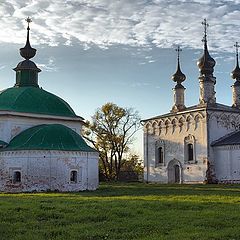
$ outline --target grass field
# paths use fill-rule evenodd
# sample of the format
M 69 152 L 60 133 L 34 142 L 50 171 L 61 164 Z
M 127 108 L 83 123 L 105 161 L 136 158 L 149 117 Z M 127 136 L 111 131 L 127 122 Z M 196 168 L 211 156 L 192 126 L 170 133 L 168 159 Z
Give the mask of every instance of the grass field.
M 44 193 L 12 194 L 0 194 L 0 239 L 3 240 L 32 240 L 65 239 L 92 240 L 109 239 L 113 240 L 122 239 L 127 240 L 138 239 L 157 240 L 192 239 L 197 240 L 211 239 L 236 240 L 240 239 L 240 185 L 150 185 L 138 183 L 132 184 L 125 184 L 102 184 L 99 190 L 92 192 L 68 193 Z

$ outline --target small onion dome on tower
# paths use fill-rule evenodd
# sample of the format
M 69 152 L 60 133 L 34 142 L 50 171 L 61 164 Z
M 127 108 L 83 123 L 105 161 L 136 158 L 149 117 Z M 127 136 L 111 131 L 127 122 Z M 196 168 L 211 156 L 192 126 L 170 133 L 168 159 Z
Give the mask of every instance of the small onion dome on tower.
M 20 54 L 25 60 L 19 63 L 18 63 L 17 67 L 13 69 L 16 73 L 16 82 L 15 86 L 18 87 L 25 87 L 29 86 L 38 87 L 38 73 L 41 72 L 41 71 L 32 60 L 28 60 L 34 57 L 36 53 L 36 49 L 32 48 L 30 44 L 29 37 L 29 32 L 30 28 L 29 25 L 32 21 L 29 17 L 25 20 L 28 24 L 27 31 L 27 38 L 26 43 L 24 47 L 20 49 Z
M 180 61 L 179 59 L 180 51 L 182 51 L 179 46 L 178 46 L 176 50 L 177 52 L 177 68 L 176 72 L 172 75 L 172 80 L 177 83 L 177 84 L 175 88 L 179 88 L 184 87 L 180 84 L 184 81 L 185 81 L 186 77 L 182 72 L 180 66 Z
M 204 52 L 202 56 L 198 61 L 197 64 L 200 70 L 201 75 L 212 75 L 214 71 L 214 67 L 216 63 L 215 61 L 210 55 L 208 51 L 207 42 L 207 29 L 208 25 L 206 19 L 203 19 L 205 20 L 201 23 L 204 25 L 204 37 L 202 41 L 204 42 Z
M 239 47 L 238 43 L 237 41 L 235 45 L 234 45 L 236 48 L 236 65 L 235 69 L 231 72 L 231 76 L 235 81 L 236 79 L 235 85 L 237 82 L 239 86 L 240 82 L 240 70 L 239 66 L 238 53 L 238 49 L 240 46 Z
M 177 69 L 175 73 L 175 74 L 172 75 L 172 80 L 177 83 L 173 89 L 174 99 L 174 104 L 171 110 L 171 112 L 176 112 L 184 110 L 186 108 L 184 102 L 184 93 L 185 89 L 183 85 L 181 84 L 184 80 L 185 82 L 186 77 L 182 72 L 180 66 L 179 56 L 181 50 L 179 46 L 178 46 L 176 50 L 177 52 Z
M 30 44 L 29 37 L 29 31 L 30 29 L 29 24 L 33 21 L 28 17 L 26 20 L 28 24 L 27 31 L 27 38 L 25 46 L 22 48 L 20 48 L 20 55 L 24 58 L 28 60 L 34 57 L 36 53 L 36 49 L 32 48 Z

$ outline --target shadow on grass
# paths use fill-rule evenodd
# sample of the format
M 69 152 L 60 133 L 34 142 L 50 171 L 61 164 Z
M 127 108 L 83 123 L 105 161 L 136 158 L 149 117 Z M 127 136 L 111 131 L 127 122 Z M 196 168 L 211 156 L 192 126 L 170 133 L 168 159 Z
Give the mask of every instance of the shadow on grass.
M 213 184 L 209 185 L 205 184 L 189 185 L 171 184 L 173 185 L 165 184 L 158 184 L 136 183 L 122 183 L 116 182 L 118 183 L 101 183 L 99 188 L 95 191 L 87 191 L 79 193 L 74 194 L 80 194 L 84 196 L 101 197 L 127 196 L 149 196 L 147 195 L 156 196 L 164 196 L 168 195 L 175 196 L 173 195 L 180 196 L 186 196 L 197 195 L 201 196 L 206 195 L 213 196 L 211 195 L 230 196 L 239 196 L 240 192 L 240 185 L 221 185 Z
M 71 192 L 72 193 L 67 192 L 63 193 L 57 192 L 26 193 L 1 193 L 0 196 L 16 195 L 26 197 L 35 196 L 35 195 L 59 197 L 71 197 L 75 196 L 92 197 L 114 197 L 127 196 L 131 197 L 144 196 L 192 196 L 221 196 L 228 197 L 226 196 L 237 197 L 240 195 L 240 185 L 235 184 L 235 185 L 202 184 L 193 184 L 189 185 L 179 184 L 157 184 L 137 183 L 109 182 L 102 182 L 97 190 L 93 191 Z

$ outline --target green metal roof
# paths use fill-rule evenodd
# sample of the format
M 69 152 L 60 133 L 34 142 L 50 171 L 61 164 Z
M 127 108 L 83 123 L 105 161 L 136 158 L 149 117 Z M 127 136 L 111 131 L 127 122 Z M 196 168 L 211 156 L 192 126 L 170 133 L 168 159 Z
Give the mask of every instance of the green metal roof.
M 3 110 L 9 111 L 29 113 L 42 114 L 60 116 L 73 117 L 77 117 L 77 116 L 67 102 L 57 96 L 37 87 L 14 87 L 6 89 L 0 92 L 0 111 Z
M 7 147 L 0 150 L 5 151 L 12 150 L 10 151 L 19 150 L 49 150 L 72 151 L 78 151 L 93 152 L 97 151 L 88 146 L 81 136 L 71 129 L 63 125 L 59 124 L 45 124 L 41 125 L 37 125 L 22 132 L 13 138 L 10 142 Z
M 0 139 L 0 144 L 1 146 L 5 146 L 9 144 L 5 142 L 1 140 Z

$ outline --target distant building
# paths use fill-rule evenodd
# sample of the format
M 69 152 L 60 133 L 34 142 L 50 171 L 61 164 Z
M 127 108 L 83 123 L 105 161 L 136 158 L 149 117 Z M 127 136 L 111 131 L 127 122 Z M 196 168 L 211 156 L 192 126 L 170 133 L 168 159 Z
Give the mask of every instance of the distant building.
M 36 49 L 32 48 L 29 41 L 29 24 L 31 21 L 28 17 L 27 39 L 25 47 L 20 49 L 20 54 L 25 60 L 19 63 L 15 69 L 16 73 L 16 83 L 13 87 L 3 90 L 0 94 L 0 191 L 14 192 L 29 191 L 68 191 L 93 190 L 98 187 L 98 152 L 87 145 L 81 136 L 81 129 L 84 122 L 82 117 L 77 116 L 69 105 L 62 99 L 40 88 L 38 84 L 38 74 L 41 70 L 30 59 L 34 57 L 36 53 Z
M 149 182 L 170 183 L 201 183 L 205 182 L 214 183 L 240 183 L 240 82 L 240 70 L 238 60 L 238 45 L 236 42 L 236 66 L 232 73 L 232 77 L 235 81 L 232 87 L 233 101 L 232 106 L 227 106 L 216 102 L 215 93 L 215 87 L 216 79 L 213 74 L 215 64 L 215 60 L 210 56 L 207 45 L 207 23 L 204 19 L 204 49 L 203 56 L 199 59 L 198 64 L 200 72 L 199 80 L 200 88 L 200 94 L 199 103 L 194 106 L 186 107 L 184 101 L 184 93 L 185 89 L 182 84 L 186 77 L 181 71 L 179 59 L 179 48 L 178 53 L 177 72 L 171 77 L 176 84 L 173 90 L 174 96 L 174 105 L 169 113 L 144 120 L 144 162 L 145 166 L 144 175 L 144 179 Z

